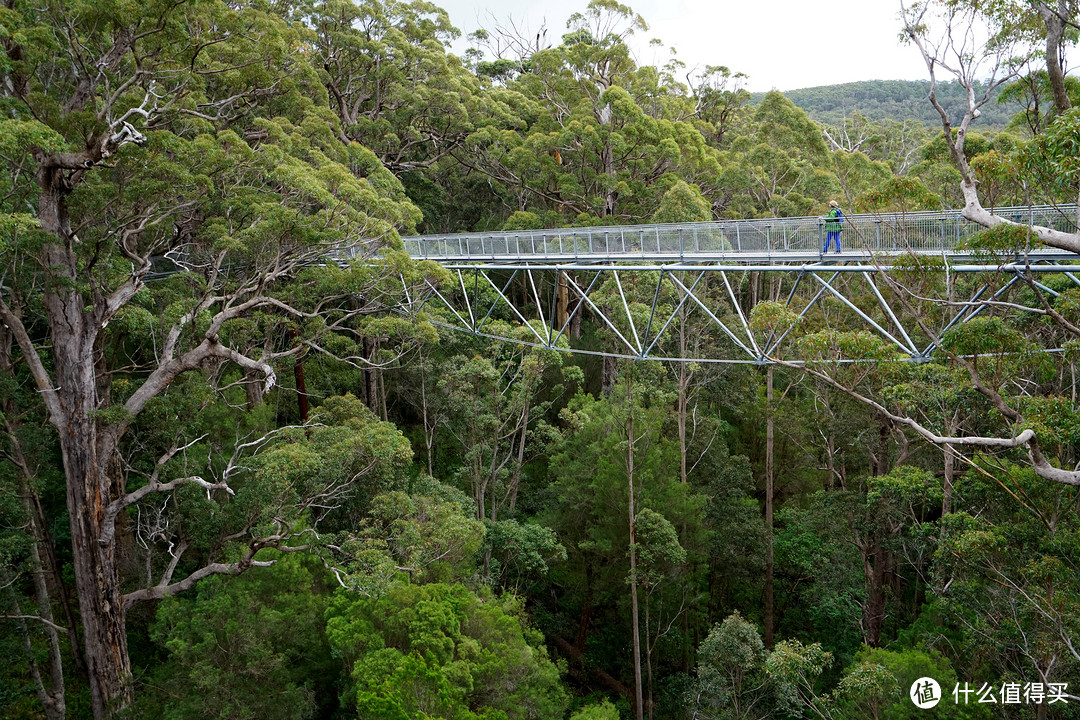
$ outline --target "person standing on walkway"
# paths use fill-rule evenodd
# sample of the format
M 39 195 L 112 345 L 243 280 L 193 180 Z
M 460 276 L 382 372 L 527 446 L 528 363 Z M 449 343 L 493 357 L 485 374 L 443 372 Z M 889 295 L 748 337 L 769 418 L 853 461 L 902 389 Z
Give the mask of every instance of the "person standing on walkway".
M 844 216 L 835 200 L 829 201 L 830 211 L 824 222 L 824 228 L 827 233 L 823 253 L 828 252 L 831 242 L 835 240 L 836 253 L 841 253 L 840 237 L 843 227 Z

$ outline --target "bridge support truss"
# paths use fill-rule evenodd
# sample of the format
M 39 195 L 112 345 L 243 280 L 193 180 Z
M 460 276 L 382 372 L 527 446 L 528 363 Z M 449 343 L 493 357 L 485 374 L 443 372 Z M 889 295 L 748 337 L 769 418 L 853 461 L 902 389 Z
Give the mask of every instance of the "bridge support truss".
M 1032 315 L 1021 307 L 1039 305 L 1034 292 L 1053 298 L 1066 284 L 1080 287 L 1080 266 L 1065 264 L 1076 256 L 1064 255 L 997 264 L 970 262 L 951 264 L 949 256 L 878 260 L 866 257 L 832 262 L 747 265 L 718 262 L 671 263 L 519 262 L 444 264 L 453 281 L 429 288 L 416 302 L 438 326 L 478 336 L 556 350 L 621 358 L 703 363 L 768 364 L 778 358 L 797 362 L 797 338 L 809 330 L 864 330 L 876 336 L 906 361 L 921 362 L 932 359 L 943 333 L 983 315 Z M 590 347 L 572 335 L 583 316 L 605 330 L 605 342 Z M 755 306 L 770 301 L 772 310 L 798 322 L 771 326 L 753 320 Z M 513 325 L 528 328 L 524 333 L 507 331 Z M 869 358 L 847 357 L 839 362 L 858 362 Z

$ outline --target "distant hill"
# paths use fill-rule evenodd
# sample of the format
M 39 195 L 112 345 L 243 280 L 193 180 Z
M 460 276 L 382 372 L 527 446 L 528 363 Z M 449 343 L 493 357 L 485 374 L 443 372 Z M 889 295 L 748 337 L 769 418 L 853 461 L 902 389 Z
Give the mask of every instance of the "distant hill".
M 899 120 L 914 119 L 934 128 L 940 127 L 940 119 L 928 100 L 929 81 L 882 80 L 857 82 L 807 88 L 782 93 L 817 122 L 833 124 L 857 110 L 870 120 L 892 119 Z M 980 130 L 1003 129 L 1015 113 L 1022 109 L 1017 103 L 1002 105 L 996 104 L 996 97 L 981 108 L 982 114 L 973 127 Z M 964 91 L 957 82 L 939 83 L 937 94 L 954 121 L 960 119 L 965 103 Z M 765 93 L 754 93 L 751 97 L 751 104 L 758 103 Z

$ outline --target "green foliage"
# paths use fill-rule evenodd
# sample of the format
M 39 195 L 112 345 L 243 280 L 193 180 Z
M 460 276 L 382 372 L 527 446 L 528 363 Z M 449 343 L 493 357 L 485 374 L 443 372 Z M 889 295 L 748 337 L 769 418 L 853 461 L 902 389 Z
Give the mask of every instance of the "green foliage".
M 787 304 L 776 301 L 764 301 L 754 305 L 750 312 L 749 325 L 760 343 L 766 343 L 791 331 L 799 321 L 799 314 Z
M 211 717 L 294 720 L 315 717 L 318 710 L 334 706 L 333 681 L 337 670 L 323 631 L 323 614 L 327 605 L 323 572 L 310 569 L 310 564 L 293 557 L 234 579 L 215 577 L 200 582 L 192 598 L 169 598 L 162 602 L 150 630 L 151 638 L 165 651 L 167 659 L 154 672 L 136 710 L 140 716 L 155 716 L 175 720 Z
M 857 331 L 823 331 L 802 335 L 797 342 L 797 348 L 801 357 L 817 362 L 825 362 L 856 358 L 881 362 L 897 359 L 897 348 L 888 344 L 879 336 L 864 330 Z
M 855 110 L 871 120 L 903 120 L 911 118 L 932 129 L 940 129 L 940 118 L 926 99 L 929 89 L 929 80 L 872 80 L 794 90 L 784 93 L 817 122 L 836 124 Z M 957 82 L 939 82 L 936 89 L 939 99 L 953 118 L 966 106 L 966 92 Z M 999 105 L 989 104 L 983 106 L 984 117 L 980 119 L 991 126 L 1004 127 L 1020 106 L 1008 97 Z M 754 94 L 750 102 L 758 103 L 765 94 Z M 999 97 L 1002 92 L 992 94 L 992 99 Z
M 365 595 L 380 596 L 403 572 L 410 582 L 426 582 L 453 581 L 471 575 L 474 570 L 472 559 L 484 540 L 484 529 L 481 523 L 470 517 L 466 508 L 457 502 L 441 500 L 423 495 L 409 495 L 398 491 L 376 496 L 372 502 L 369 514 L 355 531 L 340 533 L 331 549 L 339 582 Z
M 892 171 L 885 162 L 872 159 L 862 152 L 837 149 L 832 152 L 832 168 L 844 194 L 842 205 L 862 208 L 858 199 L 888 180 Z
M 463 68 L 460 60 L 446 51 L 446 46 L 460 34 L 444 10 L 431 3 L 326 0 L 303 7 L 304 19 L 315 30 L 311 43 L 314 64 L 329 95 L 329 104 L 341 126 L 342 138 L 374 151 L 371 157 L 397 174 L 431 165 L 440 154 L 459 143 L 472 126 L 470 115 L 477 110 L 480 86 L 477 78 Z
M 674 223 L 707 221 L 712 219 L 711 209 L 708 202 L 703 197 L 699 189 L 679 179 L 664 195 L 650 220 L 655 223 Z
M 863 660 L 848 669 L 835 690 L 835 694 L 853 708 L 852 715 L 856 717 L 881 717 L 881 706 L 901 698 L 900 685 L 896 678 L 885 666 Z
M 516 520 L 502 520 L 486 523 L 485 539 L 491 550 L 493 564 L 491 571 L 492 577 L 498 579 L 504 586 L 512 588 L 516 593 L 524 584 L 547 575 L 551 563 L 564 562 L 567 558 L 566 548 L 559 542 L 556 534 L 551 528 L 535 523 L 523 523 Z
M 838 186 L 834 176 L 821 172 L 831 159 L 819 128 L 797 107 L 781 93 L 773 91 L 766 95 L 755 110 L 750 127 L 751 133 L 735 140 L 732 147 L 739 155 L 740 184 L 744 184 L 752 205 L 743 208 L 742 212 L 749 215 L 780 216 L 808 215 L 814 207 L 822 204 L 836 193 Z
M 867 479 L 866 503 L 871 506 L 877 506 L 880 511 L 905 514 L 914 522 L 926 519 L 940 504 L 942 497 L 942 491 L 939 484 L 932 474 L 926 470 L 909 466 L 900 466 L 885 475 Z
M 255 502 L 280 506 L 292 504 L 302 505 L 304 499 L 325 493 L 327 498 L 346 493 L 348 498 L 341 507 L 327 514 L 326 529 L 331 530 L 358 519 L 367 513 L 375 494 L 404 486 L 406 469 L 412 458 L 412 451 L 407 441 L 396 427 L 380 420 L 353 395 L 326 399 L 312 414 L 312 426 L 288 429 L 281 434 L 281 440 L 256 457 L 253 465 L 258 481 L 247 485 L 239 497 Z M 315 520 L 322 520 L 324 513 L 315 507 Z
M 855 201 L 856 208 L 863 212 L 909 212 L 941 209 L 942 200 L 917 178 L 907 177 L 894 177 L 860 195 Z
M 1034 430 L 1042 442 L 1050 444 L 1073 445 L 1080 442 L 1080 408 L 1069 398 L 1057 396 L 1036 396 L 1017 399 L 1018 407 L 1024 415 L 1026 425 Z
M 1029 229 L 1021 225 L 1009 224 L 1000 224 L 995 227 L 983 230 L 974 234 L 965 240 L 964 246 L 970 249 L 977 256 L 992 262 L 1003 262 L 1025 252 L 1032 244 L 1033 238 Z
M 1023 194 L 1020 186 L 1015 152 L 1004 152 L 995 148 L 972 158 L 970 164 L 980 185 L 980 190 L 988 207 L 992 210 L 996 205 L 1015 204 L 1023 204 Z
M 1050 359 L 1037 343 L 1018 329 L 1009 325 L 1000 318 L 980 318 L 973 319 L 954 328 L 943 336 L 941 346 L 948 352 L 970 356 L 981 372 L 985 381 L 996 387 L 1001 387 L 1013 377 L 1023 374 L 1032 375 L 1037 378 L 1043 378 L 1053 371 Z
M 949 660 L 938 652 L 909 649 L 894 650 L 864 647 L 856 656 L 854 665 L 846 672 L 837 689 L 840 707 L 846 716 L 857 717 L 873 716 L 886 720 L 915 720 L 919 718 L 981 718 L 990 716 L 990 710 L 986 705 L 972 704 L 954 704 L 951 692 L 959 679 Z M 923 677 L 932 677 L 941 685 L 943 697 L 936 707 L 929 709 L 919 709 L 909 700 L 908 692 L 914 682 Z
M 958 481 L 959 511 L 942 520 L 942 540 L 936 556 L 936 571 L 953 579 L 939 594 L 939 607 L 946 617 L 975 631 L 967 636 L 971 653 L 989 652 L 993 669 L 1002 676 L 1024 678 L 1038 666 L 1034 650 L 1072 641 L 1080 629 L 1076 622 L 1080 590 L 1075 573 L 1068 569 L 1074 563 L 1080 536 L 1075 514 L 1058 512 L 1062 502 L 1074 503 L 1077 490 L 1038 479 L 1030 469 L 977 457 L 977 466 Z M 1075 677 L 1076 665 L 1071 661 L 1050 670 L 1059 679 Z
M 539 229 L 544 226 L 540 216 L 533 212 L 521 211 L 516 211 L 503 223 L 502 230 L 507 231 L 520 230 Z
M 577 711 L 570 716 L 570 720 L 619 720 L 620 716 L 616 707 L 606 700 L 604 700 L 599 703 L 589 705 Z
M 784 506 L 776 515 L 774 552 L 777 575 L 778 595 L 801 608 L 800 616 L 791 619 L 784 631 L 789 635 L 820 640 L 837 655 L 850 657 L 862 641 L 861 606 L 866 600 L 866 591 L 862 581 L 862 565 L 859 553 L 850 543 L 851 530 L 835 522 L 836 518 L 854 509 L 845 506 L 842 496 L 819 491 L 804 501 L 806 507 Z
M 818 643 L 806 645 L 797 640 L 786 640 L 777 643 L 765 661 L 765 672 L 777 685 L 778 696 L 782 707 L 799 715 L 809 710 L 827 717 L 831 711 L 833 700 L 827 695 L 819 695 L 816 689 L 817 678 L 833 663 L 833 656 Z
M 485 719 L 539 719 L 561 716 L 567 705 L 567 696 L 559 681 L 559 670 L 548 658 L 537 633 L 523 622 L 521 606 L 510 596 L 500 599 L 471 592 L 462 585 L 435 584 L 398 586 L 377 600 L 356 599 L 342 592 L 335 595 L 327 612 L 327 638 L 350 670 L 351 682 L 344 695 L 344 705 L 355 710 L 359 717 Z
M 1052 121 L 1055 115 L 1055 108 L 1049 74 L 1046 70 L 1039 70 L 1025 74 L 1003 86 L 997 98 L 997 104 L 1014 103 L 1022 108 L 1013 118 L 1010 125 L 1023 128 L 1034 136 L 1042 134 Z M 1064 80 L 1067 94 L 1074 106 L 1080 98 L 1080 84 L 1075 77 L 1065 75 Z
M 652 587 L 663 581 L 666 575 L 686 561 L 686 552 L 679 543 L 678 535 L 673 525 L 661 514 L 644 506 L 636 515 L 634 525 L 638 567 L 638 578 L 628 578 L 629 583 L 635 581 L 646 587 Z
M 714 626 L 698 649 L 696 680 L 687 702 L 693 709 L 694 716 L 706 720 L 734 718 L 744 719 L 769 717 L 769 682 L 765 674 L 767 652 L 756 627 L 736 612 Z
M 1040 199 L 1051 202 L 1064 198 L 1073 202 L 1080 183 L 1080 163 L 1077 159 L 1080 154 L 1080 108 L 1075 107 L 1058 116 L 1043 133 L 1026 145 L 1018 155 L 1018 168 L 1020 175 L 1039 184 Z

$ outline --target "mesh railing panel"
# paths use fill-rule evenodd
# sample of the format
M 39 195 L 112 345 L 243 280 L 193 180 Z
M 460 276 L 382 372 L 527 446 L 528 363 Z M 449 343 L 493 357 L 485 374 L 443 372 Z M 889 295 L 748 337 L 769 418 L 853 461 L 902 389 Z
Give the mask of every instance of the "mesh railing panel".
M 817 217 L 801 217 L 678 224 L 595 227 L 416 236 L 403 238 L 406 251 L 414 257 L 438 260 L 487 260 L 593 258 L 676 258 L 702 256 L 720 259 L 751 255 L 820 252 L 825 238 L 824 219 Z M 954 211 L 875 215 L 848 215 L 841 236 L 843 250 L 867 250 L 877 252 L 949 252 L 959 249 L 963 240 L 983 229 Z M 997 208 L 995 214 L 1020 223 L 1040 225 L 1067 232 L 1076 232 L 1076 206 Z

